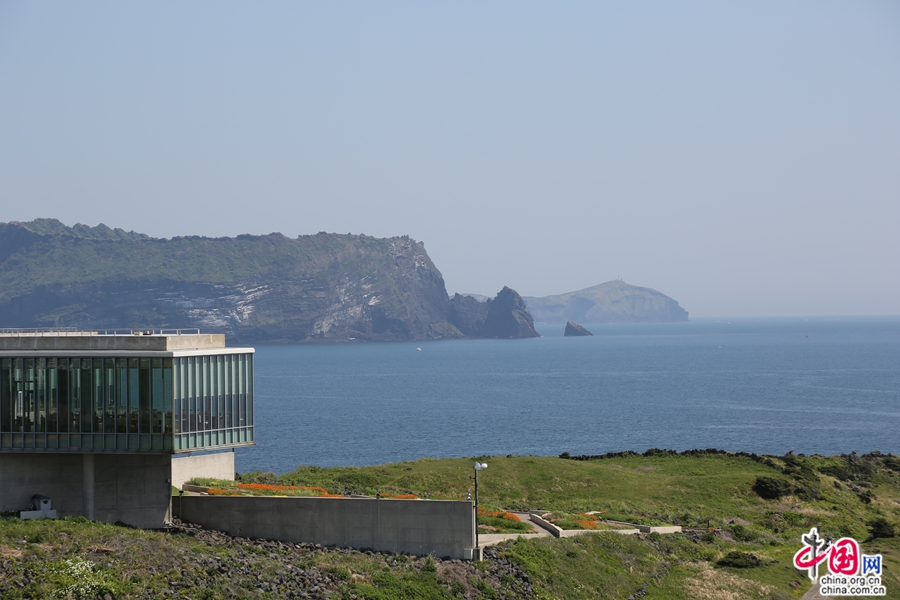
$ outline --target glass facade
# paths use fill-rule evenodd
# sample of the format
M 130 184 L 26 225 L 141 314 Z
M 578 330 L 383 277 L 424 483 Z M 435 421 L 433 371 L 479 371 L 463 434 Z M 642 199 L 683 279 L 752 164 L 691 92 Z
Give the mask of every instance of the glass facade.
M 253 355 L 248 353 L 176 357 L 100 357 L 0 357 L 0 450 L 56 450 L 81 452 L 102 450 L 180 452 L 253 443 Z

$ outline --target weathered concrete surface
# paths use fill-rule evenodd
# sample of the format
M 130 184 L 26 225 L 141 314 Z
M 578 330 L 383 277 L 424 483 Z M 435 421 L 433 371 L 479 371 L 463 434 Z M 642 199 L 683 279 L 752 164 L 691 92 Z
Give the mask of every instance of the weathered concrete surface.
M 559 527 L 542 518 L 539 514 L 531 513 L 530 518 L 531 521 L 547 531 L 556 538 L 562 537 L 564 531 Z
M 176 455 L 172 457 L 171 485 L 182 490 L 183 484 L 192 478 L 197 477 L 233 480 L 235 472 L 235 460 L 233 451 L 179 457 Z
M 0 351 L 167 351 L 193 349 L 225 348 L 225 334 L 148 335 L 102 335 L 95 332 L 75 332 L 55 333 L 38 334 L 0 334 Z
M 682 526 L 654 526 L 634 525 L 642 533 L 656 533 L 663 534 L 678 533 L 682 532 Z
M 474 545 L 474 511 L 472 502 L 457 501 L 315 498 L 233 497 L 185 496 L 173 498 L 173 513 L 183 521 L 226 532 L 234 536 L 278 540 L 296 543 L 309 543 L 399 553 L 424 554 L 461 559 L 468 558 Z
M 171 456 L 166 454 L 109 454 L 95 453 L 93 457 L 94 473 L 94 519 L 110 523 L 121 521 L 140 528 L 162 528 L 169 517 L 171 490 L 169 482 L 171 471 Z M 52 498 L 52 505 L 60 517 L 85 515 L 85 501 L 84 474 L 85 462 L 82 455 L 73 453 L 0 453 L 0 511 L 19 511 L 29 508 L 32 495 L 39 494 Z

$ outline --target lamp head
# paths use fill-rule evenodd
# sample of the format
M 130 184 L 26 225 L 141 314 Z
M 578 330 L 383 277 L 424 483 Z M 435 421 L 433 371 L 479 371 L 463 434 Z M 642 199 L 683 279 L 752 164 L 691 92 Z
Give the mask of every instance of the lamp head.
M 482 470 L 487 468 L 489 466 L 485 463 L 482 463 L 476 462 L 473 468 L 477 471 Z

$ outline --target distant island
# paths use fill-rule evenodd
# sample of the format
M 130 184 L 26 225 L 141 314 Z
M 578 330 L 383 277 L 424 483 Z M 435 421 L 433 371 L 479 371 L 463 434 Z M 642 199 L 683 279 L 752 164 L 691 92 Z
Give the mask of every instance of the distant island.
M 363 235 L 324 233 L 289 238 L 279 233 L 213 238 L 194 236 L 161 239 L 100 224 L 95 227 L 79 224 L 70 228 L 54 218 L 0 224 L 0 327 L 155 328 L 199 328 L 208 333 L 225 333 L 235 342 L 379 341 L 486 337 L 515 338 L 536 336 L 532 318 L 520 295 L 506 287 L 492 301 L 478 303 L 464 296 L 449 298 L 442 276 L 421 243 L 408 237 L 376 238 Z
M 653 289 L 631 285 L 619 280 L 615 280 L 581 290 L 558 295 L 539 297 L 523 297 L 525 303 L 536 321 L 550 323 L 565 323 L 569 321 L 583 323 L 679 322 L 688 320 L 688 312 L 680 306 L 677 301 Z

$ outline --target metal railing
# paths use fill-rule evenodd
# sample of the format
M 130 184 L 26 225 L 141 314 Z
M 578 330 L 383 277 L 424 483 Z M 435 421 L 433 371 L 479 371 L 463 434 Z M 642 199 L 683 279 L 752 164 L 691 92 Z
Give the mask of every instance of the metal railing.
M 47 327 L 45 328 L 0 328 L 0 335 L 7 336 L 13 336 L 18 335 L 48 337 L 73 336 L 91 336 L 95 335 L 112 336 L 167 336 L 200 335 L 200 328 L 178 328 L 172 329 L 134 328 L 81 330 L 75 327 Z

